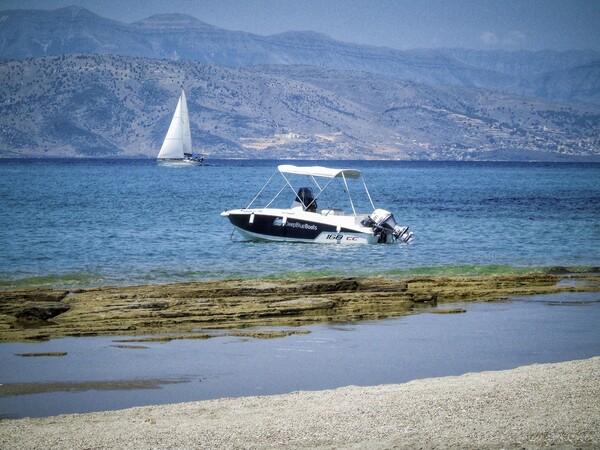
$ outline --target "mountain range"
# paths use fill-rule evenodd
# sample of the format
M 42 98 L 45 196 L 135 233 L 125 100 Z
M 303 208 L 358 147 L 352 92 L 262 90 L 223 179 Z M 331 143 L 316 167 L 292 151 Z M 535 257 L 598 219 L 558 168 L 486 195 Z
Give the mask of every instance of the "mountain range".
M 219 29 L 190 16 L 176 14 L 155 16 L 130 24 L 105 19 L 77 6 L 50 11 L 22 10 L 0 12 L 0 128 L 0 156 L 21 155 L 75 156 L 130 155 L 154 156 L 165 133 L 181 86 L 185 87 L 190 105 L 193 138 L 206 154 L 231 157 L 449 159 L 560 159 L 574 157 L 597 160 L 600 154 L 600 53 L 591 51 L 489 52 L 460 49 L 417 50 L 405 51 L 346 43 L 312 32 L 291 32 L 268 36 Z

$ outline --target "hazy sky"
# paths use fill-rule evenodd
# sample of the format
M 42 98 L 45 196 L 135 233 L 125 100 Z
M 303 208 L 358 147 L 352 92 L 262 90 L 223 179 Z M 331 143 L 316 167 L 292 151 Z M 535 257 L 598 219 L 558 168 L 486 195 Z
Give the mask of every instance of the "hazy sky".
M 75 0 L 0 0 L 0 10 L 20 8 L 33 9 L 54 9 L 69 5 L 82 6 L 101 16 L 129 23 L 159 13 L 182 13 L 192 15 L 205 22 L 223 28 L 265 35 L 288 31 L 317 31 L 343 41 L 403 49 L 438 47 L 459 47 L 483 49 L 497 48 L 512 50 L 518 49 L 541 50 L 592 49 L 600 51 L 600 0 L 354 0 Z

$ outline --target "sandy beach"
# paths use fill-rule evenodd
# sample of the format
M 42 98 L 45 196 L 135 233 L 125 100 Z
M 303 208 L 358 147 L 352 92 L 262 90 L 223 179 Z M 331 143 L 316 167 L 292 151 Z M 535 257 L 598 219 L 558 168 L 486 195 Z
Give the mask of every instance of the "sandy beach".
M 95 449 L 278 448 L 549 448 L 600 448 L 600 356 L 585 360 L 521 367 L 512 370 L 466 374 L 461 376 L 416 380 L 404 384 L 367 387 L 349 387 L 317 392 L 297 392 L 276 396 L 233 398 L 197 402 L 133 408 L 125 410 L 30 419 L 0 421 L 0 449 L 56 449 L 79 448 Z

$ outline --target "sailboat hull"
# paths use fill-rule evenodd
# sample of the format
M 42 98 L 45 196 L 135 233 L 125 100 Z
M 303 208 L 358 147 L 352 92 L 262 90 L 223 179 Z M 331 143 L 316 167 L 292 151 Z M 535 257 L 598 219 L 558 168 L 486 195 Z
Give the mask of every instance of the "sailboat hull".
M 203 164 L 203 160 L 183 159 L 157 159 L 157 161 L 160 165 L 169 166 L 198 166 Z

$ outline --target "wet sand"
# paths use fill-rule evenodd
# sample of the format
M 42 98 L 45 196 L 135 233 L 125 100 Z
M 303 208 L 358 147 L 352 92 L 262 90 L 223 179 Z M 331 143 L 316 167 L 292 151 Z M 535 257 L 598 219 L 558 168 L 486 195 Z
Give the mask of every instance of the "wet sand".
M 583 449 L 600 448 L 600 356 L 589 359 L 555 364 L 533 365 L 505 371 L 474 373 L 461 376 L 417 380 L 403 384 L 368 387 L 348 387 L 318 392 L 297 392 L 278 396 L 235 398 L 137 408 L 98 413 L 0 421 L 0 449 L 119 448 L 151 449 L 212 448 L 434 448 L 544 448 Z
M 347 322 L 379 319 L 423 312 L 458 313 L 462 310 L 438 306 L 454 302 L 503 301 L 512 296 L 566 292 L 599 291 L 600 281 L 597 274 L 559 272 L 488 276 L 475 276 L 391 278 L 377 277 L 336 277 L 293 280 L 227 280 L 157 285 L 100 287 L 74 290 L 48 289 L 29 289 L 0 291 L 0 342 L 36 341 L 68 336 L 155 336 L 151 339 L 200 339 L 212 337 L 206 330 L 239 330 L 254 327 L 291 327 L 326 322 Z M 286 331 L 257 331 L 257 337 L 274 337 L 285 335 Z

